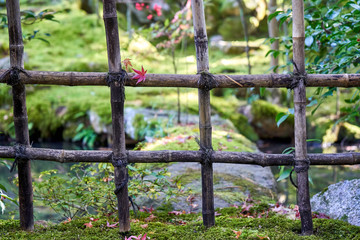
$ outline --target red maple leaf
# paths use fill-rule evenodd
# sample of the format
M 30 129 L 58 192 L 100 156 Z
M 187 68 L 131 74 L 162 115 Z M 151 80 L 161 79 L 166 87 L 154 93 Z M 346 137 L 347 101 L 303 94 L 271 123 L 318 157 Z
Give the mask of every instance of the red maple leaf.
M 115 228 L 119 222 L 117 222 L 113 224 L 110 224 L 107 220 L 107 227 L 111 228 Z
M 131 61 L 130 60 L 132 59 L 126 58 L 122 61 L 125 66 L 126 71 L 128 71 L 128 67 L 131 66 L 132 67 Z
M 88 223 L 83 224 L 87 227 L 85 228 L 92 228 L 93 226 L 91 221 Z
M 139 80 L 135 83 L 137 84 L 141 82 L 146 80 L 146 76 L 147 70 L 145 72 L 143 67 L 142 65 L 142 70 L 140 71 L 141 70 L 137 70 L 133 68 L 131 69 L 136 73 L 137 73 L 136 75 L 131 78 L 133 79 L 137 79 Z

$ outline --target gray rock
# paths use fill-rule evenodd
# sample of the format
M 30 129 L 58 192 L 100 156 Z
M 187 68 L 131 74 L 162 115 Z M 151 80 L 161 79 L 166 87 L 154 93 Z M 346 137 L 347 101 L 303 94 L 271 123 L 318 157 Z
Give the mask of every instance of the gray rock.
M 234 204 L 239 205 L 247 198 L 249 194 L 256 194 L 252 197 L 258 198 L 260 196 L 274 197 L 276 194 L 276 183 L 270 168 L 253 165 L 237 164 L 227 164 L 213 163 L 214 177 L 214 209 L 228 207 Z M 188 212 L 200 212 L 202 204 L 201 189 L 201 164 L 197 163 L 175 163 L 173 164 L 169 164 L 167 167 L 172 179 L 179 177 L 185 185 L 184 186 L 185 190 L 191 190 L 191 195 L 194 199 L 192 207 L 187 199 L 188 196 L 178 196 L 170 202 L 174 210 L 184 210 Z M 136 199 L 137 203 L 141 206 L 153 207 L 156 208 L 164 204 L 164 194 L 162 194 L 156 199 L 152 199 L 142 196 Z M 187 179 L 191 179 L 190 183 Z
M 313 196 L 311 200 L 312 211 L 320 212 L 326 214 L 332 218 L 337 219 L 343 220 L 357 226 L 360 226 L 360 179 L 349 180 L 344 181 L 331 185 L 323 191 Z

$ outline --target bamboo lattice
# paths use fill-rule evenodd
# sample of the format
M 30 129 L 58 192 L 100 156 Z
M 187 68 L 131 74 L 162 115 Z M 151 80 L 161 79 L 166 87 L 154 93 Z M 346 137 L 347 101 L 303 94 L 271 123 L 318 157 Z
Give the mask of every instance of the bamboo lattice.
M 213 163 L 251 164 L 265 166 L 295 165 L 298 185 L 298 202 L 302 225 L 302 234 L 309 235 L 313 233 L 309 192 L 308 173 L 308 165 L 347 165 L 360 164 L 360 153 L 318 154 L 307 154 L 306 143 L 306 117 L 305 113 L 306 99 L 305 91 L 307 87 L 360 87 L 360 74 L 311 74 L 306 76 L 306 86 L 304 82 L 305 69 L 304 36 L 304 11 L 303 0 L 293 0 L 293 40 L 294 62 L 297 67 L 293 72 L 298 81 L 294 91 L 295 121 L 295 156 L 289 155 L 254 153 L 224 152 L 212 150 L 210 107 L 210 88 L 239 88 L 262 87 L 274 88 L 289 87 L 293 82 L 294 76 L 286 74 L 248 75 L 212 75 L 209 71 L 208 44 L 206 30 L 203 0 L 192 0 L 193 17 L 198 74 L 194 75 L 156 74 L 147 74 L 147 81 L 142 83 L 140 87 L 173 87 L 198 88 L 199 104 L 199 124 L 200 132 L 199 151 L 125 151 L 124 116 L 125 86 L 135 87 L 135 80 L 129 80 L 134 74 L 128 74 L 122 70 L 121 63 L 116 4 L 116 0 L 104 0 L 104 19 L 107 41 L 109 73 L 23 71 L 23 49 L 19 0 L 6 0 L 9 31 L 9 41 L 11 68 L 7 70 L 0 70 L 0 75 L 6 75 L 0 82 L 12 84 L 13 98 L 14 120 L 17 146 L 13 147 L 0 147 L 0 157 L 7 158 L 15 158 L 18 163 L 19 182 L 20 222 L 21 228 L 25 230 L 32 230 L 34 226 L 30 160 L 38 160 L 53 161 L 62 163 L 69 162 L 110 162 L 114 165 L 116 193 L 118 200 L 119 232 L 125 232 L 130 230 L 129 204 L 127 184 L 128 178 L 126 163 L 143 163 L 198 162 L 202 164 L 202 209 L 204 226 L 210 227 L 215 225 L 213 183 Z M 112 121 L 114 142 L 112 151 L 79 151 L 31 148 L 29 144 L 29 135 L 27 118 L 25 84 L 39 84 L 77 86 L 94 85 L 109 85 L 111 93 Z

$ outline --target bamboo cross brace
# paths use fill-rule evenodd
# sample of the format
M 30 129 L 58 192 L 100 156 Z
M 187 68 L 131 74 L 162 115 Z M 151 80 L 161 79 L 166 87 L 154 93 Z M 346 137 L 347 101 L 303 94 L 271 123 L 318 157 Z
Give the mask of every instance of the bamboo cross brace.
M 29 84 L 62 85 L 69 86 L 106 86 L 106 81 L 107 73 L 93 72 L 62 72 L 40 71 L 26 71 L 27 75 L 20 73 L 22 84 Z M 256 87 L 279 88 L 283 88 L 288 87 L 291 83 L 293 77 L 289 74 L 268 74 L 246 75 L 235 75 L 213 74 L 218 84 L 218 88 L 249 88 Z M 125 82 L 125 86 L 138 87 L 173 87 L 198 88 L 197 82 L 200 76 L 193 74 L 188 75 L 182 74 L 147 74 L 146 81 L 136 86 L 136 80 L 129 80 Z M 360 87 L 360 74 L 307 74 L 307 87 Z M 0 82 L 5 84 L 7 79 L 3 75 L 8 70 L 0 70 Z M 135 73 L 129 73 L 129 78 L 133 77 Z

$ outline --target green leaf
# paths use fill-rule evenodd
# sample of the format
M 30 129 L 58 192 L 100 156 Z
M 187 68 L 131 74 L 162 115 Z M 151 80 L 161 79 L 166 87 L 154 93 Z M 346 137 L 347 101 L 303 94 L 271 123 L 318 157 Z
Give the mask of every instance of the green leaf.
M 262 87 L 260 89 L 260 96 L 263 97 L 265 92 L 266 88 Z
M 132 171 L 140 171 L 138 169 L 130 165 L 127 165 L 127 168 Z
M 285 169 L 282 174 L 281 174 L 277 180 L 278 181 L 280 181 L 284 179 L 289 177 L 290 175 L 291 169 Z
M 319 139 L 307 139 L 306 142 L 321 142 L 321 140 Z
M 7 191 L 4 185 L 0 184 L 0 189 L 4 190 L 2 191 Z
M 318 100 L 316 99 L 312 100 L 307 106 L 307 107 L 311 107 L 317 104 L 318 102 Z
M 295 147 L 289 147 L 285 149 L 282 153 L 283 154 L 289 154 L 295 151 Z
M 289 116 L 290 115 L 282 112 L 280 113 L 278 113 L 276 117 L 276 122 L 278 127 L 279 127 L 281 123 L 285 121 Z

